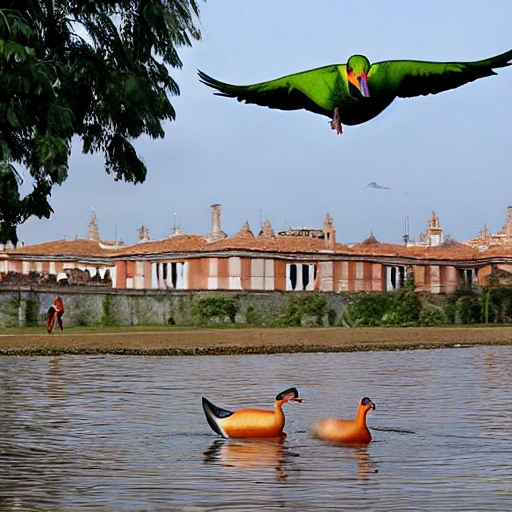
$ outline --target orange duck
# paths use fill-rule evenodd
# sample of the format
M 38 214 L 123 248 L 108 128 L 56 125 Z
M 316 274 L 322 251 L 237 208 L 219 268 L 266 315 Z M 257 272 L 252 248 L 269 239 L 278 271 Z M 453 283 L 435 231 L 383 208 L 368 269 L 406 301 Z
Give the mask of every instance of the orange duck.
M 372 438 L 371 434 L 366 424 L 366 415 L 370 410 L 375 409 L 375 405 L 369 397 L 363 397 L 359 403 L 357 414 L 355 419 L 351 420 L 342 420 L 334 418 L 328 418 L 320 420 L 312 425 L 311 432 L 313 436 L 323 440 L 346 443 L 369 444 Z
M 304 401 L 298 395 L 298 390 L 295 388 L 290 388 L 276 395 L 274 410 L 248 409 L 244 409 L 234 412 L 218 407 L 202 396 L 202 406 L 208 422 L 211 428 L 218 434 L 225 438 L 262 438 L 286 436 L 283 430 L 285 423 L 285 417 L 281 406 L 288 401 L 295 401 L 300 402 Z

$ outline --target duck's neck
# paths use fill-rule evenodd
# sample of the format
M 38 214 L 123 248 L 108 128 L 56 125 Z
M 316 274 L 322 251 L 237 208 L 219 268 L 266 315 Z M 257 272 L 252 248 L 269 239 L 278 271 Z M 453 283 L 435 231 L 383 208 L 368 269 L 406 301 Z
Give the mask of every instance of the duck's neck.
M 356 420 L 357 423 L 365 425 L 366 423 L 366 416 L 368 411 L 365 409 L 359 409 L 357 413 Z
M 284 414 L 282 410 L 283 401 L 276 401 L 275 404 L 275 413 L 276 419 L 282 419 L 284 425 Z

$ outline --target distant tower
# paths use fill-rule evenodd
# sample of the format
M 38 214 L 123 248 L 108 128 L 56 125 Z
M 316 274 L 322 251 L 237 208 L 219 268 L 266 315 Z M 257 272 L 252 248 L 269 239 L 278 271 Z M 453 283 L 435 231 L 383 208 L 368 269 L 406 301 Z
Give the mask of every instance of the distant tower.
M 209 234 L 209 240 L 217 240 L 222 239 L 227 237 L 226 233 L 222 231 L 221 226 L 221 204 L 212 204 L 211 207 L 211 230 Z
M 327 212 L 323 225 L 323 230 L 325 242 L 328 247 L 333 247 L 336 243 L 336 231 L 334 227 L 334 222 L 332 216 Z
M 177 235 L 181 234 L 181 226 L 177 219 L 177 214 L 175 211 L 174 216 L 174 224 L 171 232 L 171 236 L 173 235 Z
M 479 232 L 478 236 L 484 240 L 488 240 L 490 237 L 490 231 L 487 226 L 485 222 L 484 225 L 483 229 Z
M 440 226 L 439 217 L 432 211 L 432 215 L 429 220 L 429 224 L 428 228 L 426 232 L 426 241 L 427 245 L 432 246 L 437 246 L 443 244 L 443 231 Z
M 137 230 L 138 232 L 138 242 L 145 242 L 150 241 L 150 237 L 149 228 L 148 226 L 143 225 Z
M 512 239 L 512 206 L 508 206 L 507 209 L 507 219 L 505 227 L 505 235 L 508 240 Z
M 90 222 L 89 220 L 87 235 L 87 239 L 93 241 L 100 241 L 99 232 L 97 218 L 94 208 L 92 208 L 92 212 Z

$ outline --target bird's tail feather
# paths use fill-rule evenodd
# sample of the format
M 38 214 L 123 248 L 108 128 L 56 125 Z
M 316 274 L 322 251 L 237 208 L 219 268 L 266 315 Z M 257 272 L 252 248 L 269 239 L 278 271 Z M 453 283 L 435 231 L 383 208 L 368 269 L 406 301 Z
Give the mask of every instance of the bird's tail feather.
M 221 428 L 218 424 L 217 419 L 220 418 L 225 418 L 233 414 L 232 412 L 217 406 L 212 403 L 204 397 L 202 397 L 202 404 L 205 415 L 209 425 L 218 435 L 225 437 L 225 434 Z

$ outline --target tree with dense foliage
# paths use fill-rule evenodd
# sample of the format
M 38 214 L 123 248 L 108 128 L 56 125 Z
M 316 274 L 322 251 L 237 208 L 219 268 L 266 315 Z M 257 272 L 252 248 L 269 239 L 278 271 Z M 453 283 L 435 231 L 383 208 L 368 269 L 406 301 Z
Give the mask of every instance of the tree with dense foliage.
M 106 171 L 117 180 L 138 183 L 145 181 L 147 168 L 130 141 L 144 134 L 156 139 L 164 137 L 163 122 L 174 120 L 176 114 L 169 97 L 180 93 L 178 86 L 169 73 L 169 68 L 180 68 L 182 64 L 176 48 L 192 45 L 192 40 L 200 40 L 198 0 L 133 0 L 96 2 L 88 0 L 6 0 L 0 9 L 0 242 L 17 242 L 16 227 L 32 216 L 48 218 L 53 211 L 48 201 L 53 186 L 64 182 L 68 174 L 68 164 L 73 138 L 79 138 L 84 153 L 103 153 Z M 20 197 L 20 185 L 26 172 L 32 181 L 33 189 L 26 197 Z

